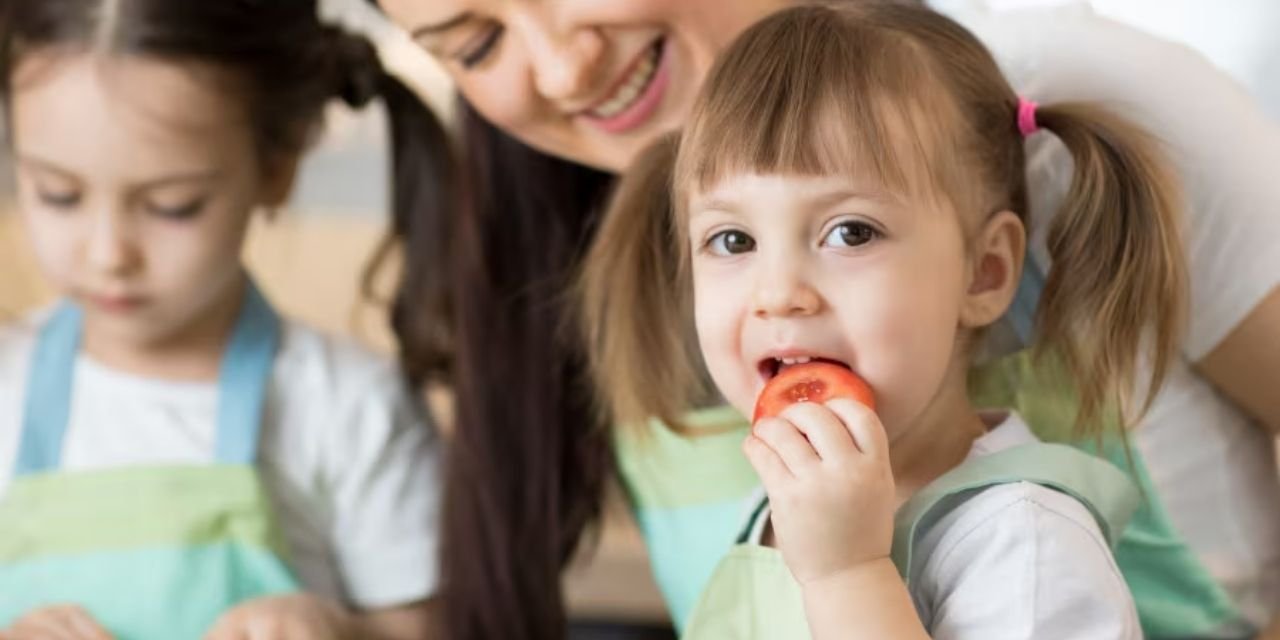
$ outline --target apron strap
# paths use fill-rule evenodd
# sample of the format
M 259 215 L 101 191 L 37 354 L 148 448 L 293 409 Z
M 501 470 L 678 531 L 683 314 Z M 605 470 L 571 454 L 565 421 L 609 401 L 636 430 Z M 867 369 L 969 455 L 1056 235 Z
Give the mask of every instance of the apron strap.
M 1122 471 L 1110 463 L 1065 445 L 1038 443 L 1030 443 L 973 459 L 943 475 L 913 497 L 897 511 L 891 558 L 908 585 L 914 545 L 936 522 L 982 490 L 1001 484 L 1029 482 L 1062 492 L 1080 501 L 1093 515 L 1109 544 L 1115 546 L 1139 503 L 1140 495 L 1136 487 Z
M 215 456 L 218 463 L 234 465 L 250 465 L 256 462 L 261 425 L 274 362 L 280 345 L 281 321 L 251 279 L 246 284 L 245 298 L 232 337 L 223 355 L 220 367 Z
M 19 448 L 14 468 L 14 477 L 56 470 L 60 464 L 63 439 L 69 420 L 75 364 L 80 345 L 82 313 L 78 307 L 69 303 L 62 303 L 55 310 L 38 335 L 33 354 L 28 378 Z
M 280 341 L 280 320 L 250 278 L 246 285 L 245 297 L 231 338 L 220 362 L 216 431 L 215 458 L 218 463 L 247 465 L 256 462 L 259 435 L 272 368 Z M 70 416 L 75 370 L 81 343 L 83 312 L 72 303 L 62 303 L 43 327 L 37 339 L 29 371 L 20 442 L 14 472 L 18 476 L 55 471 L 60 466 L 63 443 Z

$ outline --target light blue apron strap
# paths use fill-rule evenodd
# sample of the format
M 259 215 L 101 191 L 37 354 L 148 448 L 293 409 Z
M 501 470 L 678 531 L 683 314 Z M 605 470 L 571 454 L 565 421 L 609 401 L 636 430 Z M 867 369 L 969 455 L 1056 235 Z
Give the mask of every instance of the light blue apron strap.
M 28 377 L 20 443 L 13 476 L 41 473 L 55 470 L 60 466 L 63 438 L 69 421 L 75 365 L 80 343 L 82 314 L 77 306 L 64 302 L 55 311 L 40 332 L 34 350 Z
M 1116 545 L 1142 497 L 1135 485 L 1120 469 L 1108 462 L 1065 445 L 1034 443 L 1015 447 L 972 460 L 945 474 L 908 500 L 896 513 L 891 558 L 904 579 L 909 583 L 914 546 L 938 520 L 981 490 L 996 485 L 1017 482 L 1030 482 L 1065 493 L 1077 499 L 1090 511 L 1109 544 Z
M 222 464 L 249 465 L 255 463 L 267 391 L 269 387 L 274 362 L 280 343 L 281 321 L 251 279 L 246 286 L 245 298 L 231 340 L 224 353 L 220 367 L 217 419 L 216 460 Z
M 1028 251 L 1020 281 L 1013 300 L 1006 314 L 1016 334 L 1023 345 L 1031 345 L 1034 338 L 1035 320 L 1036 312 L 1045 284 L 1045 276 Z

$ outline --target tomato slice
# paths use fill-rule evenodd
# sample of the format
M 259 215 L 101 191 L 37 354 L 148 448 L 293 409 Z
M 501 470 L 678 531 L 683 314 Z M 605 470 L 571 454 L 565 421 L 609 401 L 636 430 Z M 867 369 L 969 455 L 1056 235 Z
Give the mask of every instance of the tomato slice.
M 758 397 L 752 422 L 756 422 L 762 418 L 776 416 L 793 404 L 803 402 L 823 403 L 834 398 L 847 398 L 852 399 L 874 410 L 875 406 L 873 393 L 869 385 L 848 368 L 829 362 L 815 361 L 786 367 L 770 380 Z

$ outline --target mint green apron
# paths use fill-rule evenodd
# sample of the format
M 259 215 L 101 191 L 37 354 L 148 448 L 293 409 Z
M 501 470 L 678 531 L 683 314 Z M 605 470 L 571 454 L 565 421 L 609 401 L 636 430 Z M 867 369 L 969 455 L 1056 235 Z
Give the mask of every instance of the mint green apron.
M 684 437 L 654 421 L 642 429 L 616 429 L 615 452 L 636 519 L 647 544 L 654 575 L 678 629 L 686 628 L 691 611 L 720 560 L 732 546 L 745 514 L 752 508 L 759 481 L 740 449 L 751 425 L 732 408 L 720 407 L 697 412 L 688 418 L 689 427 L 703 435 Z M 1143 498 L 1119 539 L 1115 557 L 1137 602 L 1139 616 L 1145 633 L 1151 638 L 1247 638 L 1252 630 L 1230 598 L 1172 527 L 1137 451 L 1127 456 L 1123 446 L 1113 442 L 1101 449 L 1101 457 L 1127 472 Z M 977 406 L 1010 407 L 1018 411 L 1043 441 L 1064 443 L 1090 453 L 1097 446 L 1072 439 L 1068 427 L 1073 423 L 1075 400 L 1060 370 L 1047 361 L 1032 367 L 1028 353 L 1023 352 L 989 365 L 970 382 Z
M 1116 467 L 1064 445 L 1032 443 L 974 459 L 945 474 L 909 500 L 896 512 L 892 559 L 909 587 L 915 545 L 930 529 L 932 525 L 973 496 L 990 487 L 1013 482 L 1033 482 L 1070 495 L 1085 505 L 1096 519 L 1105 537 L 1113 545 L 1140 500 L 1136 488 Z M 802 639 L 810 637 L 800 590 L 777 550 L 759 545 L 759 534 L 768 515 L 764 509 L 757 509 L 733 548 L 717 566 L 691 616 L 683 638 L 690 640 Z
M 81 605 L 119 640 L 195 639 L 203 636 L 221 613 L 247 599 L 297 590 L 297 582 L 280 556 L 281 540 L 255 466 L 264 401 L 280 337 L 280 321 L 251 282 L 235 328 L 220 365 L 215 464 L 203 466 L 137 466 L 81 472 L 59 470 L 73 391 L 72 384 L 81 335 L 81 312 L 71 304 L 62 304 L 42 330 L 33 355 L 20 444 L 13 481 L 0 504 L 0 629 L 33 609 L 64 602 Z

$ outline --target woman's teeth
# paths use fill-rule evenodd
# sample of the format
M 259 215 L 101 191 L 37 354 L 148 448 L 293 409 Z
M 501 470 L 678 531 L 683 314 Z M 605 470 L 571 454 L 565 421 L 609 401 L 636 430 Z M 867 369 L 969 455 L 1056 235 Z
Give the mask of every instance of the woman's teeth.
M 602 119 L 608 119 L 619 115 L 632 105 L 644 92 L 656 72 L 660 51 L 660 47 L 656 45 L 650 47 L 645 56 L 634 68 L 624 82 L 616 89 L 614 94 L 607 101 L 591 110 L 590 115 Z

